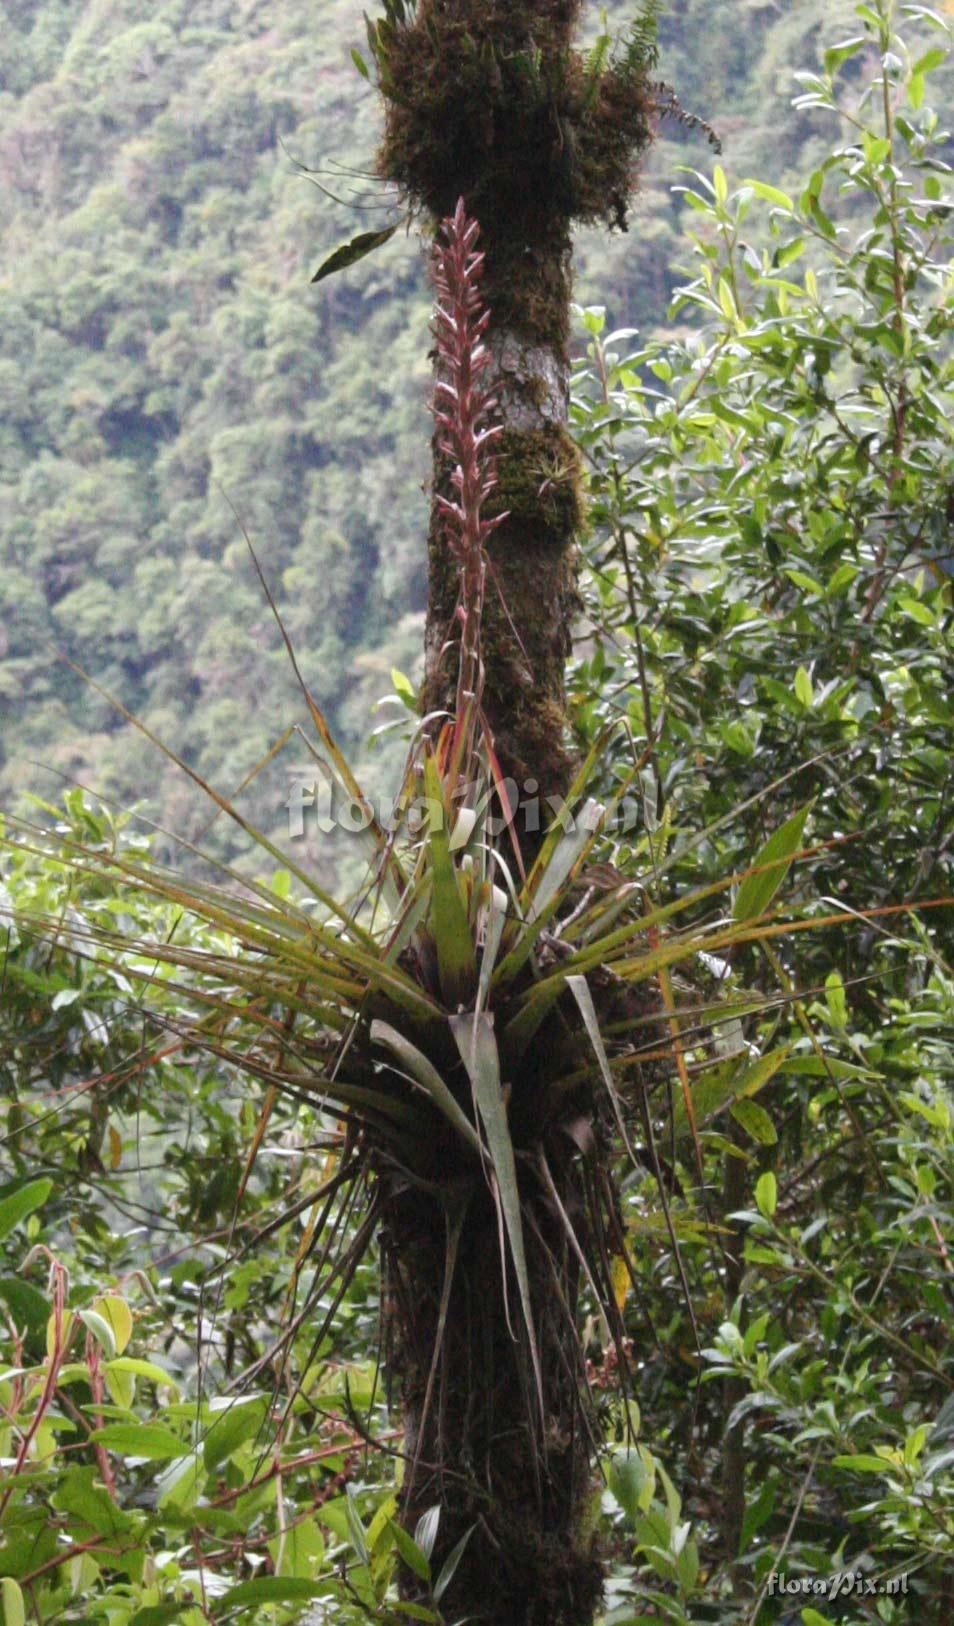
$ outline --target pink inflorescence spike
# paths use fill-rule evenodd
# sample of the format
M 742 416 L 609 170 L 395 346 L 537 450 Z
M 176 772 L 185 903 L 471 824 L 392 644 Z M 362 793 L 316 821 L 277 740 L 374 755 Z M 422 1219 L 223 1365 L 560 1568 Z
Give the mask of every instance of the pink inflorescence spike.
M 480 634 L 487 570 L 485 542 L 507 515 L 482 518 L 482 506 L 498 485 L 493 445 L 503 431 L 493 419 L 497 400 L 480 382 L 492 358 L 483 340 L 491 317 L 480 298 L 480 280 L 485 256 L 476 250 L 479 222 L 468 217 L 462 198 L 453 216 L 443 222 L 434 251 L 434 276 L 437 298 L 435 325 L 439 375 L 432 408 L 440 433 L 440 448 L 454 463 L 452 483 L 457 499 L 438 496 L 447 545 L 458 566 L 460 582 L 457 616 L 460 627 L 460 655 L 455 727 L 468 733 L 468 748 L 454 754 L 462 767 L 477 725 L 483 681 Z

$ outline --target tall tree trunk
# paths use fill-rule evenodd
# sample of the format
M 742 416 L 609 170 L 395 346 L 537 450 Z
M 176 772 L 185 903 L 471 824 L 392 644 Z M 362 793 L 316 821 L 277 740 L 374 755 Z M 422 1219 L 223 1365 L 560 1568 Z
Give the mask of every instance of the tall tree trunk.
M 490 543 L 491 579 L 483 626 L 484 704 L 501 762 L 522 792 L 526 780 L 536 781 L 542 796 L 565 792 L 571 772 L 566 736 L 564 673 L 576 600 L 574 538 L 582 519 L 580 458 L 567 431 L 572 220 L 625 222 L 626 197 L 635 177 L 634 156 L 650 139 L 647 57 L 638 38 L 617 62 L 597 72 L 571 44 L 582 0 L 420 0 L 410 23 L 387 25 L 379 60 L 388 121 L 379 166 L 434 223 L 451 214 L 460 198 L 479 223 L 486 260 L 483 289 L 492 317 L 489 339 L 503 435 L 498 447 L 498 509 L 510 514 Z M 430 527 L 424 711 L 452 711 L 456 668 L 453 621 L 459 583 L 436 502 Z M 434 493 L 447 495 L 450 471 L 435 444 Z
M 532 1378 L 517 1359 L 514 1333 L 520 1310 L 515 1283 L 503 1297 L 497 1217 L 487 1189 L 478 1190 L 462 1227 L 443 1333 L 439 1326 L 447 1260 L 448 1219 L 441 1204 L 422 1201 L 417 1191 L 390 1205 L 385 1251 L 389 1317 L 394 1340 L 390 1361 L 401 1371 L 406 1460 L 402 1518 L 411 1532 L 426 1509 L 439 1504 L 441 1515 L 434 1562 L 435 1574 L 459 1541 L 470 1533 L 455 1579 L 441 1605 L 448 1620 L 466 1618 L 499 1626 L 587 1626 L 602 1591 L 601 1567 L 595 1552 L 591 1455 L 581 1400 L 581 1353 L 572 1322 L 577 1296 L 577 1269 L 552 1206 L 530 1180 L 523 1193 L 528 1265 L 541 1366 L 545 1413 L 541 1427 Z M 557 1175 L 565 1205 L 580 1201 L 565 1153 L 566 1169 Z M 435 1349 L 440 1353 L 427 1396 Z
M 460 198 L 478 223 L 485 262 L 481 296 L 491 312 L 488 374 L 498 400 L 496 512 L 509 516 L 492 534 L 482 629 L 483 705 L 500 763 L 522 795 L 563 795 L 571 777 L 563 677 L 576 601 L 575 537 L 582 520 L 581 460 L 567 430 L 572 220 L 624 223 L 636 154 L 649 140 L 646 36 L 634 37 L 615 61 L 593 63 L 571 45 L 582 0 L 410 0 L 389 0 L 374 41 L 387 122 L 378 166 L 433 227 L 453 213 Z M 519 1299 L 513 1279 L 504 1290 L 497 1212 L 483 1184 L 458 1225 L 448 1187 L 432 1199 L 397 1179 L 386 1194 L 384 1248 L 390 1370 L 401 1373 L 408 1459 L 401 1517 L 408 1528 L 435 1502 L 442 1506 L 435 1570 L 469 1529 L 471 1538 L 442 1606 L 447 1616 L 505 1626 L 589 1626 L 602 1589 L 588 1512 L 593 1500 L 581 1349 L 574 1327 L 578 1272 L 560 1209 L 572 1217 L 594 1201 L 577 1148 L 562 1129 L 519 1120 L 539 1102 L 537 1045 L 523 1077 L 508 1079 L 539 1363 L 539 1386 L 518 1352 Z M 452 498 L 452 467 L 435 436 L 424 709 L 453 713 L 457 671 L 459 578 L 437 498 Z M 542 1142 L 548 1174 L 537 1163 Z
M 484 707 L 504 772 L 515 781 L 520 795 L 558 795 L 566 792 L 571 774 L 566 735 L 564 671 L 571 644 L 571 624 L 577 605 L 575 536 L 582 518 L 580 459 L 567 431 L 568 381 L 566 330 L 570 285 L 568 225 L 559 221 L 543 231 L 482 232 L 481 245 L 488 255 L 483 291 L 493 317 L 488 343 L 494 360 L 485 380 L 495 392 L 503 434 L 497 445 L 498 491 L 490 510 L 509 515 L 489 542 L 490 578 L 483 619 Z M 424 705 L 427 711 L 452 710 L 455 663 L 451 635 L 458 590 L 457 573 L 446 547 L 442 515 L 434 502 L 429 537 L 429 578 Z M 440 452 L 436 452 L 434 490 L 448 496 L 450 470 Z

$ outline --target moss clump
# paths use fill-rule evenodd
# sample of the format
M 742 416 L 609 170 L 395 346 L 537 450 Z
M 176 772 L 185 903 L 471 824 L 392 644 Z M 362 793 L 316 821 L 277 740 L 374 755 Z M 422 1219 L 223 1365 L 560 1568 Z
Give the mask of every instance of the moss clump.
M 390 32 L 381 78 L 386 104 L 385 135 L 379 158 L 380 172 L 437 219 L 451 213 L 460 195 L 490 236 L 534 214 L 544 223 L 552 217 L 555 194 L 559 194 L 565 147 L 559 118 L 566 112 L 557 86 L 559 54 L 552 55 L 553 44 L 569 49 L 569 6 L 500 5 L 491 0 L 457 0 L 448 4 L 422 4 L 413 21 Z
M 646 29 L 634 29 L 618 59 L 600 66 L 570 44 L 580 5 L 574 0 L 422 0 L 413 19 L 401 25 L 389 24 L 379 39 L 378 58 L 386 107 L 385 135 L 379 156 L 379 171 L 436 218 L 450 214 L 462 194 L 489 241 L 516 231 L 525 243 L 550 230 L 554 221 L 605 219 L 617 225 L 635 178 L 635 157 L 651 140 L 649 69 L 653 59 Z
M 495 747 L 505 774 L 521 788 L 531 779 L 536 780 L 545 808 L 548 798 L 564 796 L 573 778 L 574 757 L 568 743 L 564 706 L 553 696 L 534 692 L 522 697 L 516 711 L 505 708 L 502 716 L 489 705 L 487 709 L 491 724 L 495 729 Z M 533 838 L 522 836 L 522 844 L 529 854 L 533 851 Z
M 581 461 L 578 450 L 568 432 L 562 425 L 554 424 L 537 431 L 505 431 L 496 444 L 498 486 L 487 508 L 489 516 L 507 512 L 513 527 L 518 527 L 527 540 L 534 539 L 543 545 L 564 546 L 581 528 L 585 515 Z
M 592 110 L 586 117 L 580 130 L 577 152 L 577 191 L 574 214 L 579 221 L 593 223 L 603 221 L 624 231 L 627 226 L 627 203 L 636 186 L 639 157 L 652 141 L 654 133 L 654 116 L 651 90 L 642 71 L 625 60 L 605 72 L 600 82 Z

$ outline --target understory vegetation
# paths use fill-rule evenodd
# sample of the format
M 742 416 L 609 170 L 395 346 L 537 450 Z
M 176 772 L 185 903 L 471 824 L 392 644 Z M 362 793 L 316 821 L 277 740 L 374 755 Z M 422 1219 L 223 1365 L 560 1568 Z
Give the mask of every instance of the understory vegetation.
M 303 737 L 363 829 L 348 843 L 348 896 L 295 843 L 256 829 L 227 799 L 254 758 L 209 773 L 200 730 L 232 740 L 230 671 L 186 742 L 162 726 L 184 695 L 151 696 L 146 722 L 191 770 L 143 736 L 141 761 L 217 791 L 205 814 L 234 834 L 171 854 L 170 838 L 79 788 L 4 820 L 0 853 L 0 1621 L 200 1626 L 202 1622 L 464 1623 L 457 1599 L 480 1506 L 451 1540 L 439 1500 L 406 1519 L 417 1458 L 404 1436 L 398 1361 L 420 1324 L 402 1298 L 402 1236 L 407 1191 L 426 1196 L 439 1259 L 427 1323 L 446 1352 L 472 1303 L 452 1294 L 455 1254 L 477 1203 L 489 1273 L 510 1283 L 505 1316 L 534 1418 L 537 1290 L 561 1243 L 579 1253 L 578 1307 L 550 1292 L 549 1315 L 579 1314 L 564 1426 L 592 1429 L 599 1459 L 579 1522 L 607 1560 L 600 1626 L 944 1623 L 954 1615 L 954 399 L 953 138 L 931 105 L 952 71 L 946 11 L 873 0 L 845 8 L 845 29 L 770 116 L 800 131 L 805 173 L 756 178 L 724 161 L 676 175 L 683 269 L 642 331 L 614 328 L 603 307 L 579 306 L 570 426 L 585 476 L 582 613 L 567 683 L 577 774 L 566 828 L 556 821 L 525 874 L 496 867 L 484 817 L 460 821 L 452 782 L 472 754 L 490 790 L 496 767 L 463 724 L 435 750 L 423 745 L 410 666 L 421 617 L 389 647 L 391 763 L 411 762 L 399 794 L 426 811 L 392 840 L 377 824 L 310 691 L 296 689 Z M 289 419 L 216 432 L 224 476 L 253 534 L 290 520 L 276 606 L 302 661 L 345 690 L 342 623 L 354 608 L 355 557 L 320 579 L 328 647 L 310 641 L 304 576 L 311 535 L 268 472 L 269 436 L 293 432 Z M 261 322 L 286 324 L 286 349 L 319 370 L 322 338 L 294 277 L 281 302 L 255 292 L 258 328 L 229 302 L 236 366 L 261 347 Z M 241 680 L 265 690 L 284 647 L 266 602 L 249 600 L 257 654 Z M 411 549 L 405 473 L 387 501 L 404 531 L 359 589 L 382 596 Z M 138 357 L 162 414 L 192 375 L 176 363 L 172 321 L 163 357 Z M 389 417 L 388 463 L 410 423 L 356 385 L 355 438 Z M 70 626 L 113 584 L 77 554 Z M 365 485 L 333 471 L 340 513 L 387 489 L 367 463 Z M 499 1087 L 529 1055 L 537 1092 L 523 1118 Z M 24 439 L 22 481 L 63 477 L 63 459 Z M 375 256 L 361 298 L 389 312 L 396 273 Z M 176 442 L 189 525 L 212 523 Z M 446 1404 L 438 1357 L 417 1366 L 427 1408 Z M 231 164 L 238 132 L 211 106 L 208 129 Z M 610 1018 L 595 1023 L 592 984 L 617 990 Z M 99 671 L 135 711 L 118 656 Z M 428 344 L 422 318 L 405 344 L 411 374 Z M 575 1448 L 539 1424 L 541 1460 Z M 229 212 L 224 189 L 174 208 Z M 199 544 L 187 564 L 197 598 L 206 579 Z M 253 413 L 267 419 L 267 380 L 257 380 Z

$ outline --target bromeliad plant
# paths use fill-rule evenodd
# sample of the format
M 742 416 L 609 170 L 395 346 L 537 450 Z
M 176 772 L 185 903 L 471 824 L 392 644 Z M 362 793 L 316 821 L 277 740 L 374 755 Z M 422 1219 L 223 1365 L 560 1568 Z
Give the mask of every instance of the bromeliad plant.
M 428 718 L 401 792 L 402 843 L 378 824 L 306 687 L 302 686 L 327 770 L 367 814 L 374 902 L 355 909 L 330 896 L 215 791 L 212 799 L 294 877 L 308 902 L 236 875 L 219 884 L 188 879 L 139 852 L 59 835 L 57 855 L 81 877 L 140 890 L 207 924 L 218 939 L 131 940 L 99 923 L 71 920 L 71 938 L 105 965 L 162 971 L 162 1000 L 154 1017 L 172 1038 L 260 1080 L 266 1092 L 236 1202 L 243 1194 L 279 1091 L 318 1107 L 346 1131 L 319 1193 L 321 1208 L 307 1234 L 314 1249 L 312 1285 L 249 1380 L 267 1366 L 282 1374 L 295 1332 L 309 1324 L 319 1348 L 367 1251 L 378 1238 L 383 1268 L 386 1371 L 400 1385 L 405 1433 L 400 1523 L 409 1532 L 434 1505 L 442 1510 L 431 1562 L 449 1619 L 490 1584 L 495 1622 L 588 1621 L 602 1588 L 591 1514 L 595 1428 L 577 1316 L 582 1303 L 600 1319 L 623 1384 L 632 1378 L 620 1307 L 632 1270 L 617 1196 L 614 1144 L 655 1174 L 667 1209 L 656 1131 L 669 1116 L 671 1072 L 690 1146 L 700 1119 L 759 1087 L 743 1047 L 704 1073 L 711 1009 L 677 1010 L 670 969 L 700 954 L 818 924 L 783 922 L 769 912 L 777 889 L 804 842 L 805 810 L 779 830 L 738 888 L 733 914 L 704 922 L 701 911 L 729 890 L 735 876 L 662 906 L 648 907 L 636 882 L 597 885 L 590 859 L 606 839 L 645 763 L 639 758 L 601 805 L 588 794 L 605 741 L 597 739 L 549 829 L 523 842 L 481 705 L 480 619 L 488 580 L 482 503 L 493 489 L 493 404 L 480 387 L 483 329 L 475 223 L 459 208 L 437 248 L 438 340 L 444 370 L 435 406 L 444 448 L 457 460 L 456 501 L 444 507 L 460 581 L 458 715 Z M 407 1602 L 436 1622 L 428 1569 L 408 1543 Z M 45 846 L 26 826 L 12 827 L 18 846 Z

